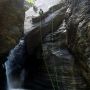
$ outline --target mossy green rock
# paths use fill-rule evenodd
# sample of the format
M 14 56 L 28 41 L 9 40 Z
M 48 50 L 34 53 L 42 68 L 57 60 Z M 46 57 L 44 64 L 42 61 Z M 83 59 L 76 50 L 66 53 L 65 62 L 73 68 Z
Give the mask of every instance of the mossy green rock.
M 0 60 L 3 56 L 3 55 L 10 51 L 17 43 L 22 35 L 23 35 L 23 31 L 25 30 L 23 30 L 24 24 L 24 7 L 23 9 L 24 5 L 24 0 L 17 0 L 19 1 L 15 0 L 4 0 L 0 1 Z

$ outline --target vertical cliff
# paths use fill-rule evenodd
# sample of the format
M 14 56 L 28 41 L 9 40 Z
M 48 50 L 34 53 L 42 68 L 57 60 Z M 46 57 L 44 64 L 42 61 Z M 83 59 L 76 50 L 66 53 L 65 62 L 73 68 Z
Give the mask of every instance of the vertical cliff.
M 71 0 L 73 1 L 67 0 L 67 5 L 69 6 L 67 6 L 70 10 L 69 14 L 67 11 L 66 16 L 66 17 L 65 21 L 66 19 L 67 29 L 67 41 L 69 50 L 70 50 L 75 57 L 75 62 L 78 63 L 76 64 L 80 66 L 80 70 L 85 79 L 90 86 L 90 71 L 89 66 L 90 68 L 90 62 L 89 64 L 90 60 L 90 1 L 88 0 Z

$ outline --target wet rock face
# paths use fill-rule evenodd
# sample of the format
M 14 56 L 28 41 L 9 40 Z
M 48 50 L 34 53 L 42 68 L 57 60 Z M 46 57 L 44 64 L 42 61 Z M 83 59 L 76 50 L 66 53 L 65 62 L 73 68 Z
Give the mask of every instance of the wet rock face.
M 61 4 L 61 7 L 58 7 L 59 4 L 55 5 L 53 5 L 50 9 L 49 8 L 47 12 L 49 12 L 48 16 L 36 23 L 32 23 L 32 19 L 31 15 L 33 14 L 34 17 L 34 15 L 32 12 L 29 16 L 29 13 L 32 11 L 28 10 L 28 12 L 26 12 L 25 24 L 24 28 L 25 26 L 25 34 L 28 33 L 25 38 L 26 46 L 27 46 L 27 50 L 29 54 L 32 54 L 35 48 L 37 48 L 40 44 L 41 46 L 42 41 L 43 43 L 43 38 L 48 34 L 51 32 L 52 32 L 52 27 L 54 32 L 55 31 L 59 28 L 60 25 L 63 21 L 65 17 L 63 16 L 65 16 L 66 6 L 63 4 Z M 52 13 L 49 11 L 53 10 L 51 9 L 54 8 L 54 11 Z M 43 13 L 43 15 L 46 15 L 46 13 Z
M 81 42 L 81 39 L 85 39 L 83 40 L 88 39 L 90 38 L 89 35 L 89 31 L 90 27 L 89 29 L 90 19 L 89 15 L 90 17 L 90 11 L 89 13 L 90 7 L 89 9 L 90 5 L 90 1 L 88 0 L 73 0 L 71 4 L 69 5 L 71 5 L 70 10 L 71 8 L 71 14 L 67 20 L 67 24 L 68 28 L 67 28 L 69 33 L 72 31 L 70 30 L 74 28 L 75 31 L 71 33 L 75 34 L 74 33 L 76 30 L 77 37 L 75 37 L 79 40 L 77 40 L 77 44 L 81 45 L 78 43 Z M 85 42 L 82 43 L 85 44 Z M 87 43 L 89 43 L 88 41 Z M 77 2 L 79 3 L 76 3 Z
M 0 59 L 1 59 L 3 55 L 7 53 L 9 50 L 15 46 L 19 39 L 23 34 L 23 30 L 24 16 L 24 7 L 23 9 L 24 5 L 24 0 L 1 0 L 0 3 Z
M 64 7 L 63 10 L 59 10 L 55 12 L 49 16 L 44 20 L 42 21 L 41 26 L 39 22 L 36 28 L 36 25 L 35 28 L 30 30 L 30 32 L 26 35 L 25 39 L 27 47 L 28 53 L 31 54 L 37 46 L 41 44 L 43 41 L 42 41 L 45 36 L 49 33 L 52 32 L 52 25 L 53 25 L 53 32 L 54 31 L 58 29 L 60 25 L 63 21 L 64 17 L 64 13 L 65 9 Z M 53 24 L 52 23 L 52 18 L 54 22 L 53 23 Z M 61 14 L 59 13 L 62 12 Z
M 69 49 L 71 49 L 71 51 L 76 55 L 74 56 L 78 59 L 77 60 L 81 62 L 82 60 L 84 67 L 82 65 L 83 70 L 82 68 L 82 73 L 86 67 L 87 71 L 88 69 L 88 72 L 89 74 L 89 70 L 90 64 L 87 65 L 88 61 L 89 61 L 90 53 L 90 46 L 89 48 L 90 44 L 90 1 L 88 0 L 72 0 L 72 2 L 67 4 L 70 5 L 71 13 L 67 19 L 66 18 L 67 25 L 67 29 L 68 45 Z M 90 77 L 89 79 L 88 75 L 86 75 L 85 78 L 87 77 L 87 81 L 89 81 Z M 84 74 L 85 76 L 85 73 Z M 90 85 L 90 82 L 89 83 Z

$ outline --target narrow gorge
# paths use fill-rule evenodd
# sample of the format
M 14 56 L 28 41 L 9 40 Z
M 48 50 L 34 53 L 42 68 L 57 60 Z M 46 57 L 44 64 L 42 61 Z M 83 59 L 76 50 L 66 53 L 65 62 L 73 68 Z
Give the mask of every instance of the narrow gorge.
M 0 3 L 0 21 L 1 19 L 0 26 L 0 79 L 0 90 L 90 90 L 90 0 L 39 0 L 35 0 L 35 1 L 34 4 L 31 1 L 34 1 L 34 0 L 30 0 L 31 4 L 26 0 L 1 0 Z

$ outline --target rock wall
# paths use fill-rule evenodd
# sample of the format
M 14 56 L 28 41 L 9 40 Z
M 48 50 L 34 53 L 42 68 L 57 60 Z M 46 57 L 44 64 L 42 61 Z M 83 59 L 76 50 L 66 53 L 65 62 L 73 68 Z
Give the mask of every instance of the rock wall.
M 0 90 L 6 90 L 6 82 L 5 69 L 2 64 L 5 62 L 5 58 L 10 50 L 15 46 L 23 34 L 24 20 L 24 0 L 0 0 Z
M 23 33 L 24 29 L 23 31 L 24 24 L 23 26 L 24 22 L 24 0 L 1 0 L 0 3 L 0 51 L 1 49 L 0 54 L 0 59 L 4 57 L 2 56 L 5 55 L 8 51 L 9 53 L 10 49 L 14 47 L 19 40 L 22 35 L 23 35 Z
M 90 68 L 90 62 L 89 64 L 90 60 L 90 0 L 67 0 L 68 6 L 67 6 L 71 11 L 68 13 L 67 11 L 66 16 L 67 32 L 67 39 L 68 47 L 75 57 L 76 61 L 76 63 L 80 66 L 80 70 L 85 79 L 88 83 L 90 86 L 90 71 L 89 66 Z
M 33 52 L 36 47 L 37 49 L 37 46 L 41 44 L 43 41 L 42 41 L 45 36 L 49 33 L 52 32 L 52 25 L 53 25 L 53 31 L 57 30 L 59 27 L 59 26 L 63 21 L 64 17 L 64 13 L 62 12 L 65 12 L 65 8 L 61 9 L 63 10 L 58 10 L 60 11 L 52 14 L 51 15 L 53 16 L 53 14 L 57 14 L 53 17 L 55 18 L 52 17 L 51 19 L 47 20 L 49 21 L 45 23 L 45 21 L 43 24 L 43 20 L 41 26 L 40 25 L 35 28 L 31 30 L 30 31 L 26 36 L 25 39 L 27 47 L 27 49 L 30 55 L 31 53 L 32 55 L 32 51 Z M 52 23 L 52 19 L 53 19 L 54 22 L 53 23 L 53 24 Z M 61 12 L 63 13 L 60 13 Z

